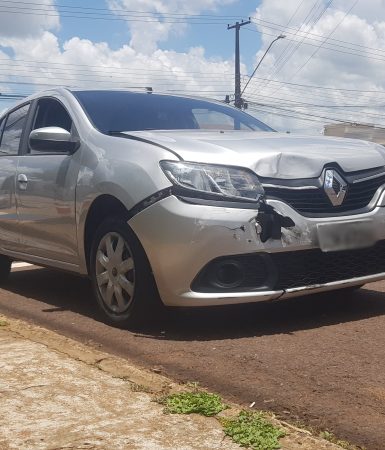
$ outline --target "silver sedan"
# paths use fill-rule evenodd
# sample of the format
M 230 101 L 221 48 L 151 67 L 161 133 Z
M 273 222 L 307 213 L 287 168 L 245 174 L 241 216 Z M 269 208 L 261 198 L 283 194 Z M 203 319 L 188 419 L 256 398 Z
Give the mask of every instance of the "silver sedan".
M 70 90 L 61 88 L 40 93 L 26 99 L 0 117 L 0 276 L 3 280 L 9 273 L 11 261 L 17 259 L 91 277 L 96 300 L 105 320 L 121 326 L 133 326 L 149 319 L 160 306 L 208 306 L 272 300 L 334 289 L 359 287 L 367 282 L 385 278 L 385 152 L 383 147 L 363 141 L 278 134 L 254 117 L 222 103 L 195 98 L 114 90 Z

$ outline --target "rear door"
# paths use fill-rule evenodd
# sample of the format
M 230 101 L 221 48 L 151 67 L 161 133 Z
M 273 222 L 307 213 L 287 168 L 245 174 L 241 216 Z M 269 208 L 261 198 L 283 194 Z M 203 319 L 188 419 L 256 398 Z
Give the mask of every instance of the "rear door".
M 28 103 L 17 108 L 0 120 L 0 247 L 5 249 L 17 251 L 21 249 L 19 220 L 17 215 L 15 191 L 15 184 L 17 168 L 19 156 L 19 151 L 25 130 L 30 104 Z
M 75 194 L 79 167 L 78 158 L 78 153 L 72 154 L 55 150 L 40 152 L 32 150 L 29 146 L 27 138 L 17 169 L 16 190 L 17 206 L 21 230 L 21 238 L 25 253 L 46 259 L 78 265 L 78 257 L 76 233 L 75 200 Z M 33 129 L 56 126 L 77 134 L 71 116 L 62 103 L 56 98 L 48 97 L 39 99 L 35 107 L 28 133 Z

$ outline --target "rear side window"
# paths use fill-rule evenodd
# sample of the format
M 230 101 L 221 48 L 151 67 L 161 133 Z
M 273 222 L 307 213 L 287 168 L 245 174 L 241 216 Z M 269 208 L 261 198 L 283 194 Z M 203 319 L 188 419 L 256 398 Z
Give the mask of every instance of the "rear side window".
M 5 120 L 0 147 L 0 155 L 17 155 L 19 150 L 20 141 L 30 105 L 29 104 L 23 106 L 16 110 L 10 113 Z

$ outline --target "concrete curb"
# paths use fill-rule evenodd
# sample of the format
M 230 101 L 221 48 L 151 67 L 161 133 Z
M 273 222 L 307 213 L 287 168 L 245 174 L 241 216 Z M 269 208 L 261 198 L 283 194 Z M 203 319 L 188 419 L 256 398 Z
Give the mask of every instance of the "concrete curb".
M 135 385 L 142 386 L 149 392 L 158 393 L 171 389 L 180 390 L 180 386 L 169 379 L 163 376 L 130 364 L 127 360 L 99 351 L 88 346 L 44 328 L 35 325 L 31 325 L 23 321 L 8 318 L 0 315 L 0 319 L 7 323 L 6 329 L 15 335 L 44 345 L 50 349 L 58 352 L 78 361 L 94 366 L 115 377 L 123 379 Z
M 186 386 L 181 385 L 164 376 L 136 366 L 125 359 L 100 351 L 54 332 L 25 322 L 0 315 L 0 333 L 2 329 L 16 338 L 22 338 L 45 346 L 49 349 L 75 360 L 97 368 L 113 377 L 121 379 L 131 384 L 133 389 L 157 395 L 186 390 Z M 286 436 L 281 441 L 282 449 L 289 450 L 299 449 L 304 450 L 321 450 L 325 449 L 334 450 L 341 449 L 342 447 L 320 438 L 312 435 L 308 430 L 301 429 L 282 421 L 277 420 L 272 414 L 271 420 L 273 424 L 282 427 L 286 432 Z M 233 416 L 241 409 L 239 405 L 227 403 L 231 408 L 220 415 Z

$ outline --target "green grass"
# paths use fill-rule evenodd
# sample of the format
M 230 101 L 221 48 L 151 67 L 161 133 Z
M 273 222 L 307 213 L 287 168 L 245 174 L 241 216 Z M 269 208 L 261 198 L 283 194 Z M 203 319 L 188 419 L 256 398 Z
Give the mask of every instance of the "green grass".
M 159 401 L 165 406 L 165 412 L 173 414 L 190 414 L 195 413 L 207 416 L 213 416 L 227 408 L 218 395 L 204 392 L 195 391 L 193 392 L 185 392 L 168 395 Z
M 281 448 L 279 440 L 285 436 L 285 431 L 271 423 L 263 412 L 252 412 L 243 410 L 234 418 L 217 417 L 223 428 L 224 433 L 240 446 L 254 450 L 275 450 Z M 158 402 L 164 405 L 164 412 L 172 414 L 190 414 L 194 413 L 206 416 L 214 416 L 229 407 L 223 403 L 220 395 L 205 392 L 199 390 L 198 383 L 189 383 L 185 385 L 191 389 L 191 391 L 167 395 L 157 399 Z M 310 427 L 307 427 L 302 424 L 298 424 L 298 427 L 307 429 L 316 435 L 330 442 L 338 445 L 345 450 L 365 450 L 365 447 L 358 447 L 336 437 L 332 432 L 326 431 L 318 431 Z
M 234 442 L 235 442 L 241 446 L 250 448 L 254 450 L 272 450 L 280 448 L 279 439 L 285 435 L 284 431 L 270 423 L 260 412 L 255 412 L 241 411 L 235 419 L 221 419 L 224 431 L 224 433 L 232 438 Z
M 8 325 L 8 322 L 4 321 L 5 320 L 0 320 L 0 327 L 4 327 Z

